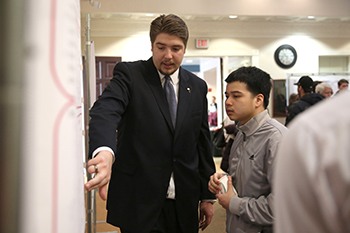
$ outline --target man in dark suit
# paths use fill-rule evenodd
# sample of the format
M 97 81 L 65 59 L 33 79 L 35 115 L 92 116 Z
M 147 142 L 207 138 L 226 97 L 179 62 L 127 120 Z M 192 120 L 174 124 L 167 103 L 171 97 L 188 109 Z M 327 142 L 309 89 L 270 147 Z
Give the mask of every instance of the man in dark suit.
M 207 185 L 209 178 L 216 170 L 211 153 L 211 145 L 207 111 L 207 85 L 204 81 L 188 71 L 180 67 L 186 48 L 188 37 L 188 30 L 184 21 L 175 15 L 160 15 L 151 23 L 150 34 L 153 55 L 148 61 L 120 62 L 114 67 L 114 77 L 99 99 L 95 103 L 90 112 L 91 119 L 89 127 L 90 147 L 90 156 L 94 158 L 88 161 L 88 171 L 97 175 L 85 185 L 87 190 L 98 188 L 102 199 L 107 199 L 106 187 L 109 182 L 107 207 L 108 211 L 107 222 L 120 227 L 122 232 L 142 233 L 155 232 L 198 232 L 198 227 L 205 229 L 210 223 L 214 212 L 213 203 L 215 196 L 209 192 Z M 163 87 L 166 82 L 166 76 L 170 76 L 171 87 L 174 93 L 175 109 L 177 108 L 176 116 L 172 115 L 168 106 L 172 106 Z M 198 205 L 200 201 L 200 216 L 198 219 Z

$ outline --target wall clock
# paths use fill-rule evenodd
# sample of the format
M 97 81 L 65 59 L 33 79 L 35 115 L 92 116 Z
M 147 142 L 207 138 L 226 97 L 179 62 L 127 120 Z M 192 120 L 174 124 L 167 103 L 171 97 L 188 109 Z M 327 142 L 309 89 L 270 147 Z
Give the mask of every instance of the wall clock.
M 274 57 L 277 64 L 282 68 L 290 68 L 294 66 L 296 62 L 297 58 L 297 54 L 295 49 L 290 45 L 286 45 L 286 44 L 278 47 L 275 52 Z

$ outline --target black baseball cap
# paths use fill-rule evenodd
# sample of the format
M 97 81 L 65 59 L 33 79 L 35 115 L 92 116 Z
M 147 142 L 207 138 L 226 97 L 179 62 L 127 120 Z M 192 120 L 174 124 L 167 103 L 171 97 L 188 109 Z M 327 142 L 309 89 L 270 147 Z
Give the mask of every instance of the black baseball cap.
M 313 80 L 308 76 L 302 76 L 298 81 L 297 83 L 294 83 L 294 85 L 297 85 L 302 87 L 305 92 L 312 92 L 313 88 Z

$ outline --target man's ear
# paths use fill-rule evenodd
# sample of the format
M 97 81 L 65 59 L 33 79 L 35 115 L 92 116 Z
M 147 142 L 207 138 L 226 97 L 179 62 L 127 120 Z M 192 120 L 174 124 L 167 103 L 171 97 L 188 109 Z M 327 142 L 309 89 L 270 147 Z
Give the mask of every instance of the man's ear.
M 304 91 L 302 87 L 300 86 L 298 86 L 298 91 L 300 92 Z
M 263 94 L 259 93 L 261 94 L 258 94 L 255 98 L 255 105 L 257 108 L 264 105 L 264 98 Z

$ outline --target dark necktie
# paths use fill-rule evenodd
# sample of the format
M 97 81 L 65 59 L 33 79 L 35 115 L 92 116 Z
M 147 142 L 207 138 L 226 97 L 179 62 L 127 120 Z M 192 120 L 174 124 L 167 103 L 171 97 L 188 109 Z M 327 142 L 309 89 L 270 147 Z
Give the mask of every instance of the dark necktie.
M 163 78 L 165 78 L 164 89 L 169 107 L 171 118 L 174 127 L 175 129 L 176 115 L 177 109 L 177 105 L 175 93 L 174 88 L 170 81 L 170 77 L 167 75 Z

